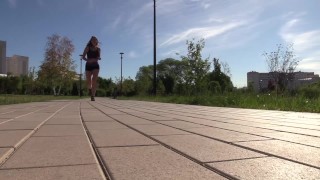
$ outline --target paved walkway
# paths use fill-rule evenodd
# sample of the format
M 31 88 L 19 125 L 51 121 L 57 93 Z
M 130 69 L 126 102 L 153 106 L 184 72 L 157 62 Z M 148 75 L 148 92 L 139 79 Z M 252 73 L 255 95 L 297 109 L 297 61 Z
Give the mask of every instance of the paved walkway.
M 0 106 L 0 180 L 33 180 L 40 179 L 51 180 L 70 179 L 79 180 L 108 179 L 166 180 L 171 179 L 178 180 L 192 179 L 196 180 L 221 179 L 287 179 L 320 179 L 320 114 L 227 108 L 181 105 L 135 101 L 124 101 L 100 98 L 93 102 L 86 100 L 45 102 Z

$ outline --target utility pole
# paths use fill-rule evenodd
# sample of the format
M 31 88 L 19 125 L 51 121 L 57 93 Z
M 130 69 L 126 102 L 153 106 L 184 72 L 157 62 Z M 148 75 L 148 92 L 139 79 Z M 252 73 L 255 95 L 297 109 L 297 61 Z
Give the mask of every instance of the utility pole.
M 156 95 L 156 0 L 154 0 L 154 65 L 153 72 L 154 70 L 153 75 L 153 94 Z
M 123 54 L 125 53 L 121 52 L 119 53 L 121 56 L 121 76 L 120 89 L 120 95 L 122 95 L 122 64 Z
M 80 57 L 80 68 L 79 81 L 80 81 L 79 84 L 79 90 L 80 88 L 79 92 L 79 96 L 82 97 L 82 63 L 83 55 L 79 55 Z

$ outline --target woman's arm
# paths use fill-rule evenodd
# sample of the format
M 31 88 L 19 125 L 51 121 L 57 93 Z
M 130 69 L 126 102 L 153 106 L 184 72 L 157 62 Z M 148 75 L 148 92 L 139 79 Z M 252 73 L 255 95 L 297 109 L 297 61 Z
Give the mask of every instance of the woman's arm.
M 101 60 L 100 52 L 100 48 L 98 48 L 98 60 Z
M 82 55 L 82 59 L 86 61 L 87 61 L 87 59 L 86 55 L 89 50 L 89 49 L 88 45 L 84 50 L 83 54 Z

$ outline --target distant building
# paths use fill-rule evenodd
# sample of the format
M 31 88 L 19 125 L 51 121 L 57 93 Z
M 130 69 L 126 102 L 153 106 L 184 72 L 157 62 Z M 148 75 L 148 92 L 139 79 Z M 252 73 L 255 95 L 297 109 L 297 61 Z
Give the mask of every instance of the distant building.
M 13 55 L 12 57 L 7 57 L 7 73 L 15 76 L 26 75 L 28 74 L 29 62 L 29 57 L 17 55 Z
M 6 57 L 6 41 L 1 41 L 0 39 L 0 74 L 7 74 L 7 70 Z
M 275 82 L 276 82 L 273 75 L 273 72 L 265 73 L 261 73 L 253 71 L 247 73 L 247 86 L 249 87 L 250 84 L 252 84 L 254 90 L 257 92 L 267 89 L 268 89 L 269 86 L 275 86 Z M 295 72 L 290 76 L 292 77 L 286 77 L 291 79 L 288 83 L 288 84 L 287 88 L 292 90 L 300 87 L 304 85 L 315 83 L 320 81 L 319 75 L 315 74 L 313 73 L 315 72 L 304 72 L 298 71 L 300 72 Z

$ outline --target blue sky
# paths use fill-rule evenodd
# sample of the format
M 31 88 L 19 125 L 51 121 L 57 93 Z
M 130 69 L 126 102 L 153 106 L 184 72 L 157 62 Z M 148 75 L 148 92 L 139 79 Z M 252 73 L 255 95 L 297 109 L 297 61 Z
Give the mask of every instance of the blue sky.
M 246 86 L 246 74 L 250 71 L 267 72 L 268 68 L 263 53 L 276 50 L 278 44 L 288 44 L 293 43 L 296 55 L 301 59 L 297 70 L 314 72 L 320 75 L 320 23 L 319 16 L 320 0 L 309 0 L 305 1 L 299 0 L 157 0 L 157 62 L 168 57 L 179 59 L 177 54 L 186 55 L 186 40 L 205 38 L 206 45 L 202 55 L 203 58 L 210 57 L 210 61 L 215 57 L 228 64 L 230 68 L 234 85 L 238 87 Z M 124 52 L 123 65 L 123 74 L 124 78 L 130 77 L 134 79 L 140 66 L 153 65 L 153 0 L 1 0 L 0 5 L 0 40 L 7 41 L 7 57 L 15 54 L 29 56 L 29 65 L 38 68 L 44 58 L 44 51 L 47 37 L 55 33 L 70 38 L 75 46 L 74 59 L 78 65 L 78 72 L 80 63 L 79 57 L 89 39 L 93 35 L 97 36 L 101 44 L 102 55 L 100 76 L 104 78 L 111 78 L 115 79 L 120 77 L 120 52 Z

